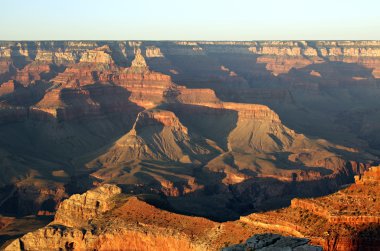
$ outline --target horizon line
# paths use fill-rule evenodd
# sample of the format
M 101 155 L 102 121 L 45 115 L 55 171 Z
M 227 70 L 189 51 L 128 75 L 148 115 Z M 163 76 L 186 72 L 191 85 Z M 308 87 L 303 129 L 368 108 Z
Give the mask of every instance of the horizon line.
M 176 42 L 180 41 L 203 42 L 247 42 L 268 41 L 380 41 L 380 39 L 268 39 L 246 40 L 211 40 L 205 39 L 207 40 L 197 39 L 187 39 L 189 40 L 183 39 L 14 39 L 16 40 L 8 39 L 0 39 L 0 42 L 17 42 L 46 41 L 46 42 L 53 41 L 88 41 L 90 42 L 99 41 L 149 41 L 153 42 L 153 41 Z

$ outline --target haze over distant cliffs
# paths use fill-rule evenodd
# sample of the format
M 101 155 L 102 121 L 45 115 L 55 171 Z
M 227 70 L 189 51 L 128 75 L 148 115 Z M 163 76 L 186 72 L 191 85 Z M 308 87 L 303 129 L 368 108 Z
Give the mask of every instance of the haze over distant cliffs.
M 215 221 L 238 220 L 243 215 L 289 206 L 292 201 L 291 208 L 302 207 L 310 202 L 292 200 L 296 197 L 311 197 L 329 194 L 354 181 L 354 176 L 363 174 L 380 157 L 380 116 L 378 108 L 380 104 L 380 41 L 278 41 L 238 42 L 178 41 L 174 42 L 148 41 L 31 41 L 27 42 L 0 42 L 0 171 L 0 213 L 18 220 L 27 215 L 53 215 L 59 207 L 55 220 L 62 216 L 61 224 L 71 227 L 74 220 L 62 215 L 71 195 L 93 189 L 102 189 L 137 197 L 127 201 L 155 210 L 163 209 L 179 214 L 205 217 L 211 220 L 199 219 L 207 225 L 218 226 Z M 4 218 L 4 225 L 8 225 L 8 239 L 21 232 L 9 230 L 12 226 L 10 218 Z M 112 207 L 106 207 L 89 213 L 91 217 L 100 215 Z M 188 235 L 174 244 L 173 248 L 189 242 Z M 214 247 L 191 243 L 190 247 Z M 247 232 L 241 240 L 246 239 L 255 232 Z M 233 239 L 230 244 L 237 244 L 238 239 Z M 341 247 L 351 246 L 346 241 Z M 308 208 L 318 216 L 324 216 Z M 317 239 L 325 236 L 312 235 Z

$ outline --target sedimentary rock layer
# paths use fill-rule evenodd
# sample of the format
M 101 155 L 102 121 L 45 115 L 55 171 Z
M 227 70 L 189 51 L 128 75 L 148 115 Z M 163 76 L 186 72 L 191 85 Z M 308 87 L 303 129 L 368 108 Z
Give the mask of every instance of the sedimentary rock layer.
M 217 223 L 201 218 L 180 215 L 163 211 L 144 202 L 135 197 L 128 197 L 122 194 L 119 187 L 112 185 L 105 185 L 81 195 L 75 195 L 63 202 L 59 208 L 54 221 L 44 228 L 27 234 L 7 245 L 4 250 L 17 250 L 24 249 L 31 250 L 68 248 L 105 250 L 109 248 L 124 250 L 130 248 L 141 250 L 175 250 L 179 248 L 186 250 L 217 250 L 226 245 L 236 244 L 251 235 L 268 231 L 292 235 L 299 238 L 285 238 L 274 234 L 258 235 L 248 239 L 246 243 L 230 247 L 223 250 L 244 250 L 244 248 L 253 248 L 258 250 L 267 246 L 270 247 L 295 248 L 302 245 L 303 250 L 322 250 L 320 248 L 307 245 L 308 240 L 300 238 L 307 236 L 315 243 L 322 245 L 326 250 L 371 250 L 379 244 L 378 230 L 371 219 L 364 217 L 368 214 L 374 216 L 378 213 L 378 207 L 366 207 L 370 211 L 362 213 L 360 221 L 339 221 L 331 220 L 331 216 L 323 214 L 323 210 L 330 211 L 331 206 L 340 206 L 342 209 L 336 217 L 343 219 L 353 211 L 346 207 L 352 205 L 341 198 L 349 199 L 354 196 L 356 202 L 367 203 L 368 199 L 375 201 L 379 200 L 377 192 L 380 181 L 377 174 L 380 167 L 372 167 L 357 183 L 335 194 L 313 200 L 314 204 L 322 208 L 322 212 L 309 204 L 297 203 L 303 200 L 297 200 L 288 208 L 266 213 L 249 215 L 233 222 Z M 360 180 L 371 180 L 370 184 L 360 182 Z M 364 190 L 369 192 L 370 196 L 361 194 Z M 363 235 L 358 233 L 365 230 Z

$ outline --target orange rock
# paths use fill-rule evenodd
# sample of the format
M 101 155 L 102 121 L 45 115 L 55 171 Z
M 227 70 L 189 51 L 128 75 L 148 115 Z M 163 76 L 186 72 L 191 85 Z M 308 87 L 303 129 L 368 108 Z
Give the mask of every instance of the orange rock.
M 0 96 L 6 95 L 14 92 L 15 88 L 15 84 L 13 80 L 10 80 L 10 81 L 3 83 L 0 85 Z

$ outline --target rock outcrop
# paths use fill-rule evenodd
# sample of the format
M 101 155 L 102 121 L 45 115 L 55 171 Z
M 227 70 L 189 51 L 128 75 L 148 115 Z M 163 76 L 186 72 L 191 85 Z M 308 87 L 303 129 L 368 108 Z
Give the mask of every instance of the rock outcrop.
M 301 68 L 315 62 L 319 63 L 324 61 L 325 59 L 333 61 L 341 61 L 353 63 L 358 63 L 370 68 L 374 68 L 373 75 L 378 78 L 378 67 L 376 61 L 380 54 L 380 47 L 378 41 L 361 41 L 355 42 L 343 41 L 339 42 L 329 41 L 319 41 L 314 44 L 306 41 L 299 41 L 291 42 L 281 41 L 265 42 L 258 43 L 253 47 L 249 47 L 248 50 L 255 54 L 264 55 L 258 58 L 259 62 L 265 63 L 267 64 L 266 68 L 276 74 L 287 73 L 292 68 Z M 274 56 L 276 58 L 270 58 Z
M 380 242 L 378 231 L 379 221 L 376 226 L 371 220 L 366 220 L 346 222 L 331 221 L 322 211 L 308 204 L 295 202 L 288 208 L 245 216 L 236 221 L 218 223 L 202 218 L 181 215 L 168 212 L 150 205 L 138 198 L 125 195 L 116 185 L 104 185 L 80 195 L 74 195 L 60 205 L 54 220 L 48 226 L 27 234 L 5 245 L 3 250 L 12 250 L 71 249 L 91 249 L 104 250 L 111 249 L 124 250 L 128 247 L 138 250 L 220 250 L 266 250 L 270 249 L 281 250 L 323 250 L 335 250 L 339 251 L 348 250 L 374 250 Z M 368 203 L 369 199 L 374 202 L 378 200 L 378 190 L 379 180 L 376 174 L 379 167 L 372 167 L 370 171 L 364 174 L 372 182 L 364 184 L 359 182 L 335 194 L 319 198 L 313 199 L 313 203 L 328 210 L 332 207 L 340 206 L 342 210 L 337 217 L 345 218 L 347 214 L 357 214 L 349 208 L 352 202 L 359 203 Z M 378 212 L 378 206 L 373 207 L 369 206 L 364 214 L 355 216 L 365 220 L 365 214 L 369 213 L 373 215 Z M 342 200 L 342 196 L 348 199 L 356 197 L 353 201 L 349 202 Z M 285 237 L 278 234 L 289 235 L 295 237 Z M 355 205 L 351 207 L 360 208 Z
M 204 155 L 213 154 L 212 146 L 207 144 L 198 139 L 191 138 L 186 127 L 182 125 L 173 112 L 155 109 L 151 110 L 146 110 L 140 113 L 131 131 L 116 142 L 114 147 L 110 149 L 106 155 L 100 158 L 112 160 L 112 163 L 107 163 L 106 166 L 115 165 L 118 161 L 125 162 L 135 160 L 162 160 L 177 161 L 185 163 L 192 163 L 192 159 L 202 159 Z M 99 159 L 95 162 L 99 163 Z
M 34 62 L 32 62 L 24 67 L 23 69 L 17 71 L 16 76 L 15 74 L 14 80 L 18 81 L 20 83 L 24 86 L 26 86 L 35 83 L 35 81 L 38 81 L 44 79 L 49 79 L 49 76 L 51 76 L 54 74 L 50 66 L 46 64 L 41 64 Z
M 93 50 L 89 50 L 83 53 L 79 61 L 79 63 L 83 63 L 100 64 L 105 64 L 110 65 L 114 64 L 114 62 L 109 53 L 111 52 L 109 47 L 107 46 L 103 46 Z
M 70 227 L 78 227 L 87 224 L 89 220 L 95 218 L 105 212 L 113 208 L 115 206 L 110 199 L 121 193 L 121 189 L 119 187 L 110 185 L 105 185 L 92 190 L 91 190 L 81 195 L 77 194 L 70 197 L 70 199 L 62 202 L 59 206 L 57 212 L 55 216 L 55 223 L 64 225 Z
M 193 134 L 180 122 L 173 112 L 156 109 L 151 109 L 139 113 L 135 123 L 130 131 L 115 142 L 116 143 L 103 154 L 86 165 L 90 168 L 100 169 L 91 175 L 106 182 L 113 180 L 131 185 L 137 184 L 151 184 L 152 188 L 158 189 L 168 196 L 177 196 L 191 192 L 201 188 L 201 187 L 187 171 L 179 175 L 174 173 L 170 177 L 170 171 L 156 169 L 154 164 L 152 167 L 149 162 L 156 162 L 158 166 L 167 163 L 174 166 L 183 165 L 192 165 L 195 167 L 220 153 L 220 150 L 214 142 Z M 153 182 L 158 182 L 158 187 Z
M 19 239 L 14 241 L 5 247 L 5 250 L 17 250 L 24 249 L 29 250 L 54 249 L 88 249 L 107 250 L 111 249 L 124 250 L 130 249 L 141 250 L 176 250 L 180 249 L 187 250 L 210 250 L 210 245 L 206 242 L 204 230 L 213 228 L 216 223 L 203 219 L 177 215 L 160 210 L 149 205 L 134 197 L 130 198 L 120 194 L 120 190 L 117 186 L 107 185 L 81 195 L 75 195 L 64 202 L 64 206 L 60 206 L 54 221 L 46 227 L 26 235 Z M 64 214 L 66 223 L 61 222 Z M 179 226 L 179 220 L 185 225 Z M 68 227 L 74 224 L 79 227 Z
M 246 217 L 242 217 L 241 220 L 255 226 L 259 226 L 274 230 L 282 229 L 292 235 L 299 236 L 308 236 L 313 242 L 323 246 L 324 250 L 372 250 L 380 244 L 379 233 L 380 220 L 379 213 L 379 205 L 378 201 L 380 196 L 379 191 L 380 180 L 378 174 L 380 167 L 376 166 L 371 168 L 363 174 L 357 177 L 355 183 L 333 194 L 319 198 L 307 199 L 293 199 L 289 208 L 279 210 L 262 214 L 253 214 Z
M 256 233 L 266 232 L 264 228 L 247 227 L 238 222 L 218 223 L 202 218 L 180 215 L 161 210 L 146 203 L 135 197 L 129 197 L 120 193 L 120 189 L 113 185 L 104 185 L 82 195 L 74 195 L 62 203 L 57 212 L 55 219 L 48 226 L 27 234 L 5 245 L 3 250 L 42 250 L 46 249 L 55 250 L 64 249 L 131 250 L 219 250 L 223 247 L 236 243 L 240 240 L 251 236 Z M 249 246 L 267 244 L 272 244 L 278 247 L 308 247 L 307 240 L 266 234 L 253 237 L 247 241 Z M 65 215 L 63 223 L 62 215 Z
M 3 83 L 0 85 L 0 96 L 1 96 L 13 93 L 15 90 L 15 84 L 13 80 L 10 80 L 10 81 Z
M 96 101 L 105 98 L 104 94 L 115 96 L 121 96 L 125 99 L 122 103 L 134 103 L 142 107 L 148 108 L 156 106 L 163 101 L 164 93 L 172 84 L 169 76 L 154 72 L 150 72 L 140 50 L 136 50 L 136 55 L 130 68 L 120 68 L 116 66 L 110 55 L 110 50 L 108 46 L 104 46 L 83 53 L 79 63 L 67 67 L 65 71 L 52 79 L 54 86 L 47 91 L 44 98 L 31 109 L 38 119 L 40 113 L 48 113 L 51 117 L 56 117 L 60 120 L 66 120 L 85 115 L 100 114 L 103 108 L 101 103 Z M 123 110 L 119 103 L 114 103 L 107 101 L 107 112 L 112 112 Z M 132 105 L 124 105 L 124 109 L 129 109 Z M 100 83 L 92 88 L 95 83 Z M 44 115 L 40 118 L 44 119 Z
M 164 56 L 161 51 L 160 48 L 153 46 L 149 46 L 148 48 L 147 46 L 145 53 L 146 53 L 146 57 L 149 58 L 155 58 L 164 57 Z
M 222 251 L 244 251 L 249 250 L 247 251 L 253 250 L 257 251 L 266 250 L 286 250 L 295 251 L 299 250 L 310 251 L 322 251 L 322 247 L 310 245 L 308 244 L 309 240 L 300 238 L 289 237 L 285 237 L 280 235 L 272 234 L 263 234 L 261 235 L 256 235 L 248 239 L 245 243 L 236 245 L 222 249 Z

